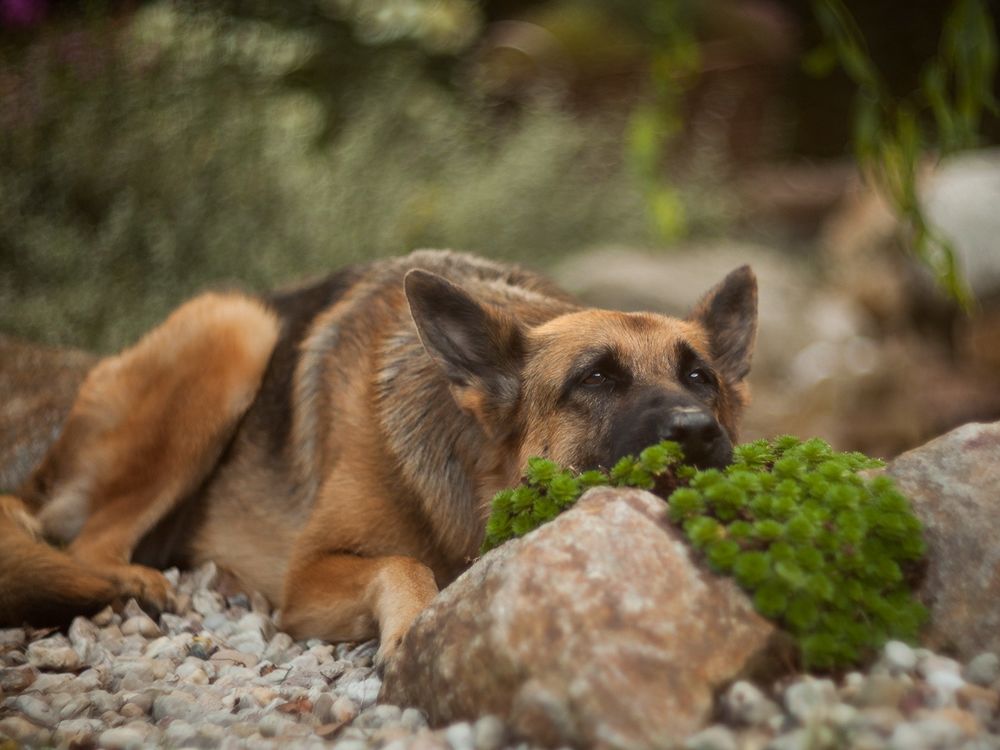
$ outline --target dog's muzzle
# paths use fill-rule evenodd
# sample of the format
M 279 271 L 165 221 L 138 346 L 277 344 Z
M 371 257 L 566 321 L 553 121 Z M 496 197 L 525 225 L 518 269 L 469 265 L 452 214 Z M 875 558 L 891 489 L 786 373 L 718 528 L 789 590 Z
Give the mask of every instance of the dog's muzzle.
M 680 406 L 669 409 L 657 428 L 657 439 L 677 442 L 682 448 L 686 463 L 692 464 L 700 468 L 723 467 L 731 461 L 731 444 L 714 416 L 701 408 L 692 406 Z

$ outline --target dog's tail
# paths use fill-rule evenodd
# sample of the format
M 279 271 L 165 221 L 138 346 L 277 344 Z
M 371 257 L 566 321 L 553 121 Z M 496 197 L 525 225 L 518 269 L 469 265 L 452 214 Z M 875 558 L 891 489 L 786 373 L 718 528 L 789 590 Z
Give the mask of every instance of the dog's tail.
M 0 626 L 17 626 L 27 623 L 37 626 L 66 624 L 76 615 L 96 612 L 115 598 L 116 588 L 112 581 L 88 570 L 63 552 L 39 539 L 39 524 L 19 498 L 9 495 L 0 495 Z

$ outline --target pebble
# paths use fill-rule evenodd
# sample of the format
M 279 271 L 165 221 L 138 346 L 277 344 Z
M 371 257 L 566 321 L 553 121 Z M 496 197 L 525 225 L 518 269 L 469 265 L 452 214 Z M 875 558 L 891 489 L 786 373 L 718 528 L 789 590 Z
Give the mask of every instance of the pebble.
M 687 739 L 684 744 L 685 750 L 738 750 L 738 743 L 732 731 L 723 725 L 715 725 L 707 728 Z
M 807 677 L 793 684 L 786 689 L 784 696 L 785 705 L 790 714 L 800 723 L 805 724 L 817 712 L 836 704 L 838 697 L 834 683 L 830 680 Z
M 913 671 L 917 665 L 917 656 L 913 649 L 907 644 L 900 641 L 893 640 L 886 643 L 883 650 L 883 658 L 892 673 L 907 673 Z
M 70 671 L 81 667 L 80 655 L 68 644 L 66 639 L 60 636 L 56 638 L 48 638 L 31 643 L 28 647 L 27 656 L 30 664 L 41 670 Z
M 1000 658 L 997 654 L 990 652 L 984 652 L 979 654 L 968 663 L 963 671 L 964 678 L 970 683 L 987 688 L 1000 680 Z
M 780 708 L 763 693 L 758 687 L 747 681 L 737 681 L 724 693 L 722 701 L 723 708 L 727 716 L 731 721 L 748 726 L 759 726 L 764 724 L 773 717 L 780 714 Z
M 130 617 L 121 625 L 121 632 L 126 636 L 135 635 L 139 635 L 147 639 L 159 637 L 162 633 L 160 629 L 152 619 L 143 613 Z
M 11 707 L 20 712 L 31 721 L 42 726 L 53 727 L 59 720 L 59 715 L 48 703 L 35 695 L 30 693 L 25 693 L 13 699 Z
M 17 742 L 35 741 L 39 744 L 45 744 L 41 737 L 48 738 L 48 732 L 37 725 L 20 716 L 10 716 L 0 719 L 0 736 L 6 737 Z
M 473 726 L 467 722 L 460 722 L 447 727 L 444 731 L 444 737 L 449 746 L 453 750 L 474 750 L 474 733 Z
M 136 750 L 144 745 L 145 738 L 143 734 L 131 728 L 125 727 L 120 727 L 107 730 L 101 733 L 98 740 L 99 745 L 110 750 Z
M 507 735 L 506 725 L 497 717 L 490 714 L 477 719 L 473 729 L 475 750 L 499 750 L 504 745 Z M 405 723 L 406 711 L 415 711 L 415 709 L 406 709 L 403 713 L 404 726 L 413 726 Z M 423 727 L 427 726 L 426 719 L 424 719 L 423 714 L 418 711 L 420 718 L 423 722 Z

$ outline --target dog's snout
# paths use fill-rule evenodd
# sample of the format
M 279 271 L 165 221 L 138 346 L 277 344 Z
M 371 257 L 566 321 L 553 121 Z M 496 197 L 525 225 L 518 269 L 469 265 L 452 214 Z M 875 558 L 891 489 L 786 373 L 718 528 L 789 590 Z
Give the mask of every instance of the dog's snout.
M 718 423 L 713 416 L 701 409 L 690 407 L 679 407 L 671 410 L 660 427 L 659 436 L 661 440 L 673 440 L 684 446 L 690 443 L 704 444 L 711 442 L 719 436 L 720 430 Z
M 664 416 L 658 428 L 658 439 L 678 442 L 687 461 L 699 467 L 725 465 L 729 458 L 728 441 L 725 440 L 721 427 L 713 415 L 703 409 L 695 407 L 674 407 Z

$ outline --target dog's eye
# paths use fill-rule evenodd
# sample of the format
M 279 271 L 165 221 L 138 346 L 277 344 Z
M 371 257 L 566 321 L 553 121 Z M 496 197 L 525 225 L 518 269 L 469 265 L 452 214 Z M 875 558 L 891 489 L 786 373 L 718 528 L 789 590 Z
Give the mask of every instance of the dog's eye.
M 696 368 L 687 373 L 686 377 L 689 383 L 693 385 L 711 385 L 713 381 L 711 375 L 704 369 L 700 368 Z
M 589 387 L 597 387 L 602 386 L 610 382 L 610 378 L 598 371 L 594 371 L 580 382 L 582 386 Z

